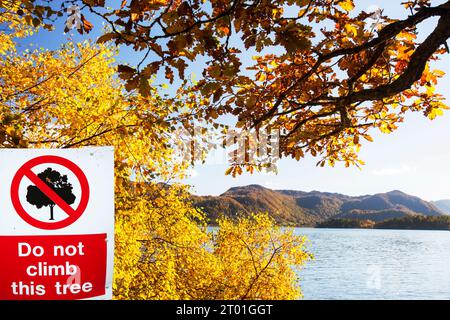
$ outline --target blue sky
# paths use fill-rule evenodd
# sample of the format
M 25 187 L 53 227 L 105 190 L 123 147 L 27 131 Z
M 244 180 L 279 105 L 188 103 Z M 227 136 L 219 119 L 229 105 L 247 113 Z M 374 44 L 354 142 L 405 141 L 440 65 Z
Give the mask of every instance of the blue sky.
M 205 164 L 198 164 L 190 170 L 191 176 L 185 182 L 193 186 L 194 193 L 204 195 L 208 194 L 217 195 L 234 186 L 253 184 L 258 184 L 275 189 L 291 189 L 308 191 L 315 190 L 355 195 L 369 194 L 388 191 L 396 189 L 429 200 L 450 199 L 450 111 L 432 121 L 419 114 L 408 114 L 404 122 L 396 132 L 388 135 L 373 131 L 374 142 L 365 142 L 359 156 L 367 163 L 361 170 L 357 168 L 346 168 L 339 164 L 333 168 L 316 168 L 317 159 L 309 157 L 299 162 L 285 158 L 278 162 L 278 175 L 260 173 L 243 175 L 236 178 L 223 175 L 228 164 L 209 161 Z M 63 34 L 63 27 L 60 23 L 52 34 L 44 31 L 20 43 L 23 49 L 30 45 L 51 49 L 55 49 L 69 38 L 75 42 L 98 36 L 99 22 L 94 20 L 97 31 L 80 37 L 77 33 Z M 384 9 L 384 13 L 397 18 L 405 17 L 407 13 L 399 1 L 385 0 L 379 1 L 355 0 L 357 10 L 366 10 L 376 5 Z M 450 98 L 450 55 L 432 66 L 447 72 L 437 89 L 448 99 Z M 118 61 L 134 64 L 142 55 L 126 48 L 121 48 Z M 429 22 L 421 26 L 420 30 L 424 35 L 434 27 L 436 21 Z M 434 0 L 433 4 L 438 4 L 443 2 Z M 195 67 L 189 70 L 195 73 Z M 162 78 L 157 80 L 165 82 Z

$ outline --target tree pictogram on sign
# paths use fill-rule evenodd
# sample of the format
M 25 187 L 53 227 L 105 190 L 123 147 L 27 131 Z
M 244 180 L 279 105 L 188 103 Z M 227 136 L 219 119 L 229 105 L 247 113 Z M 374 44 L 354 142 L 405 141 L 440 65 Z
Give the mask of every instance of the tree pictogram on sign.
M 40 179 L 45 183 L 59 196 L 69 205 L 74 204 L 76 197 L 72 192 L 73 188 L 71 183 L 68 182 L 67 175 L 61 175 L 58 171 L 48 168 L 36 176 Z M 54 220 L 54 210 L 55 202 L 50 198 L 36 186 L 30 185 L 27 189 L 27 194 L 26 198 L 28 203 L 35 205 L 39 209 L 43 207 L 50 207 L 50 220 Z
M 89 198 L 89 185 L 86 177 L 82 170 L 74 163 L 68 159 L 56 156 L 41 156 L 30 160 L 23 165 L 17 172 L 13 179 L 11 187 L 11 199 L 14 207 L 19 216 L 27 223 L 37 228 L 49 230 L 54 230 L 66 227 L 78 220 L 85 210 L 87 206 Z M 68 180 L 67 175 L 62 175 L 50 167 L 53 163 L 64 167 L 72 172 L 79 182 L 81 189 L 80 201 L 76 209 L 70 206 L 75 202 L 76 197 L 72 192 L 73 186 Z M 28 212 L 24 208 L 22 203 L 25 201 L 39 208 L 46 206 L 50 206 L 50 218 L 47 222 L 36 219 Z M 24 177 L 29 179 L 33 185 L 28 186 L 26 195 L 21 195 L 19 191 L 20 183 Z M 54 216 L 53 211 L 55 206 L 58 206 L 68 217 L 60 221 L 54 222 Z M 49 165 L 48 169 L 36 175 L 32 170 L 35 167 L 42 164 Z

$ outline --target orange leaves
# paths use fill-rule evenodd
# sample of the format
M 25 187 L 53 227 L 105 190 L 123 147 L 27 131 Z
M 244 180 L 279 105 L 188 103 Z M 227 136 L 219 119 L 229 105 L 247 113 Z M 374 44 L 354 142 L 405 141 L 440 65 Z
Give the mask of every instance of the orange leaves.
M 428 88 L 427 93 L 431 94 L 430 95 L 434 93 L 434 88 L 432 89 L 431 87 L 437 84 L 439 78 L 442 78 L 445 74 L 445 72 L 435 69 L 437 70 L 430 70 L 429 65 L 427 64 L 419 82 L 422 86 L 426 86 Z
M 114 8 L 103 8 L 101 15 L 111 21 L 114 30 L 100 37 L 99 43 L 113 40 L 116 45 L 127 45 L 147 58 L 137 63 L 144 68 L 119 67 L 120 78 L 126 81 L 125 89 L 147 95 L 152 91 L 148 81 L 162 69 L 167 81 L 174 84 L 176 76 L 184 81 L 174 101 L 186 108 L 195 110 L 196 117 L 216 125 L 220 116 L 230 114 L 238 118 L 237 129 L 270 125 L 287 135 L 286 141 L 282 141 L 284 155 L 299 159 L 306 153 L 327 158 L 320 164 L 343 162 L 358 165 L 357 153 L 363 139 L 371 141 L 368 131 L 372 127 L 388 134 L 396 129 L 406 111 L 420 111 L 432 119 L 440 115 L 444 109 L 441 105 L 443 98 L 436 90 L 438 81 L 445 74 L 427 65 L 422 75 L 413 74 L 422 68 L 408 67 L 421 65 L 413 53 L 428 40 L 429 29 L 422 35 L 416 25 L 431 18 L 440 10 L 415 10 L 430 5 L 429 1 L 408 1 L 404 4 L 409 10 L 398 21 L 386 16 L 381 9 L 374 13 L 361 11 L 352 0 L 312 1 L 266 1 L 257 6 L 249 6 L 242 2 L 193 0 L 189 1 L 158 1 L 135 0 L 115 2 Z M 184 74 L 189 66 L 202 78 L 191 85 Z M 256 52 L 255 64 L 245 70 L 248 61 L 244 57 L 249 52 Z M 442 46 L 427 58 L 430 62 L 437 59 L 445 51 Z M 11 42 L 0 40 L 0 54 L 9 48 Z M 82 29 L 90 30 L 92 26 L 83 18 Z M 89 5 L 103 6 L 102 2 L 90 0 Z M 442 33 L 433 33 L 436 38 L 442 37 Z M 420 78 L 415 84 L 408 80 Z
M 227 26 L 221 26 L 223 27 L 219 27 L 219 31 L 224 35 L 227 36 L 229 35 L 231 31 L 229 27 Z
M 225 175 L 232 175 L 230 176 L 235 177 L 242 174 L 243 172 L 242 167 L 240 166 L 232 166 L 225 171 Z M 248 169 L 251 170 L 253 171 L 253 169 Z
M 414 32 L 410 31 L 403 30 L 397 35 L 397 39 L 404 41 L 408 43 L 412 43 L 413 41 L 417 39 L 417 35 Z

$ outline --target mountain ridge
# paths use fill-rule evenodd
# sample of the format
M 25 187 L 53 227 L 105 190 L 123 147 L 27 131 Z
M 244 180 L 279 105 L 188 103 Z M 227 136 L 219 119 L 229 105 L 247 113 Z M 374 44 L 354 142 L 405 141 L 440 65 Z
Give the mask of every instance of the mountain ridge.
M 432 203 L 442 211 L 446 214 L 449 215 L 450 215 L 450 199 L 444 199 L 442 200 L 433 201 L 430 203 Z
M 284 189 L 276 190 L 253 184 L 245 186 L 232 187 L 218 196 L 191 196 L 195 206 L 202 209 L 207 215 L 213 224 L 221 214 L 231 217 L 249 214 L 253 212 L 268 212 L 279 225 L 310 226 L 331 219 L 346 219 L 369 220 L 376 222 L 419 215 L 426 216 L 438 216 L 445 215 L 444 211 L 438 208 L 435 204 L 397 190 L 370 195 L 350 196 L 338 193 L 315 191 L 288 190 Z

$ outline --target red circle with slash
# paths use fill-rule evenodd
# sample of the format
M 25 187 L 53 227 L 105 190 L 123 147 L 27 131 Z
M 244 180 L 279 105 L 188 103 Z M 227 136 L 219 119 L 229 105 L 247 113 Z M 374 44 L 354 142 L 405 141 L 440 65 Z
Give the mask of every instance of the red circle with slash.
M 88 181 L 83 171 L 73 162 L 65 158 L 51 155 L 35 157 L 28 161 L 19 168 L 12 181 L 11 188 L 11 199 L 14 207 L 18 214 L 24 221 L 33 226 L 40 229 L 51 230 L 62 229 L 72 224 L 79 219 L 86 209 L 89 199 L 90 191 Z M 32 170 L 36 166 L 43 164 L 58 164 L 70 170 L 77 178 L 81 187 L 81 199 L 78 205 L 75 209 L 68 204 L 52 189 L 35 174 Z M 68 215 L 66 219 L 56 222 L 47 222 L 38 220 L 33 217 L 24 209 L 19 196 L 19 188 L 21 181 L 25 176 L 43 193 Z

